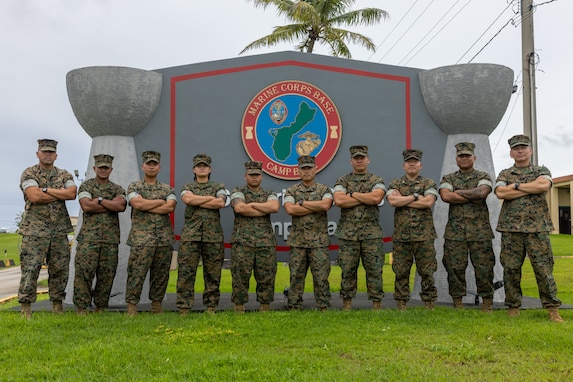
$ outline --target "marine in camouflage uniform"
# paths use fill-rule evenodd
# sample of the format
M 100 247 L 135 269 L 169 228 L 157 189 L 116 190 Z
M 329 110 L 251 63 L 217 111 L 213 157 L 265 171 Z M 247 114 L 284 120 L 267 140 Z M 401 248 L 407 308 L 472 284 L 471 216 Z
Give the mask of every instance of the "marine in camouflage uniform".
M 109 177 L 112 172 L 113 155 L 99 154 L 94 156 L 94 167 L 95 177 L 84 181 L 80 186 L 78 194 L 79 202 L 83 212 L 82 224 L 78 235 L 75 262 L 74 291 L 73 301 L 78 310 L 78 314 L 83 315 L 91 304 L 93 298 L 96 308 L 96 312 L 101 312 L 108 307 L 109 300 L 118 263 L 118 247 L 120 239 L 119 213 L 126 210 L 126 193 L 124 188 L 110 181 Z M 96 280 L 95 287 L 92 294 L 92 287 L 94 276 Z
M 439 192 L 443 201 L 449 204 L 449 213 L 444 235 L 445 240 L 443 257 L 442 262 L 448 274 L 449 292 L 453 299 L 454 308 L 463 309 L 462 297 L 466 295 L 466 269 L 468 265 L 468 253 L 474 268 L 478 295 L 482 297 L 482 311 L 490 313 L 492 308 L 494 289 L 493 283 L 495 259 L 492 242 L 494 235 L 490 224 L 489 213 L 486 199 L 493 189 L 493 183 L 489 174 L 475 169 L 474 165 L 476 158 L 474 154 L 475 144 L 468 142 L 462 142 L 455 145 L 456 149 L 456 160 L 459 170 L 443 177 L 440 183 Z
M 318 309 L 325 312 L 330 305 L 330 285 L 328 279 L 330 272 L 330 265 L 328 248 L 329 244 L 327 212 L 332 205 L 333 197 L 330 188 L 315 181 L 316 169 L 315 158 L 310 156 L 300 156 L 298 160 L 298 167 L 302 182 L 288 188 L 285 194 L 284 205 L 286 212 L 292 216 L 292 224 L 288 238 L 290 249 L 289 256 L 290 286 L 288 292 L 288 308 L 294 310 L 300 310 L 302 306 L 305 280 L 309 267 L 313 278 L 314 295 Z
M 220 284 L 221 274 L 224 258 L 224 240 L 223 231 L 220 220 L 220 208 L 224 208 L 227 196 L 224 184 L 210 181 L 211 165 L 211 157 L 205 154 L 198 154 L 193 158 L 195 181 L 183 186 L 181 193 L 181 199 L 186 204 L 185 215 L 185 221 L 182 233 L 178 255 L 177 306 L 182 314 L 186 314 L 192 308 L 194 301 L 194 288 L 199 262 L 202 258 L 205 289 L 203 295 L 203 304 L 208 307 L 208 312 L 215 312 L 220 300 Z
M 403 151 L 405 175 L 400 178 L 393 180 L 389 186 L 387 198 L 390 206 L 395 207 L 394 217 L 393 248 L 393 261 L 392 268 L 396 276 L 394 296 L 399 310 L 405 310 L 410 297 L 409 279 L 412 266 L 415 260 L 417 271 L 421 278 L 421 298 L 425 303 L 426 309 L 433 309 L 434 302 L 437 298 L 437 290 L 435 286 L 434 275 L 437 269 L 437 263 L 434 242 L 436 236 L 431 209 L 438 196 L 435 182 L 431 179 L 423 177 L 419 174 L 422 167 L 422 151 L 413 149 Z
M 157 175 L 160 170 L 160 153 L 153 151 L 146 151 L 142 153 L 144 179 L 130 184 L 127 191 L 128 202 L 132 207 L 132 224 L 127 243 L 131 247 L 127 270 L 126 301 L 128 305 L 128 314 L 132 316 L 136 314 L 136 305 L 140 299 L 143 286 L 148 270 L 150 274 L 150 284 L 149 297 L 152 301 L 152 312 L 159 314 L 162 310 L 161 305 L 168 283 L 174 236 L 169 214 L 174 211 L 176 204 L 175 190 L 167 184 L 157 181 Z
M 24 195 L 25 209 L 18 231 L 23 237 L 20 255 L 21 277 L 18 293 L 18 298 L 21 305 L 23 316 L 30 319 L 32 314 L 30 305 L 36 301 L 37 282 L 43 262 L 47 260 L 49 277 L 48 281 L 49 295 L 53 305 L 53 311 L 60 314 L 63 310 L 61 306 L 66 294 L 65 290 L 69 275 L 70 247 L 67 235 L 73 230 L 65 202 L 76 198 L 77 189 L 72 176 L 68 171 L 55 167 L 53 163 L 57 158 L 57 141 L 41 138 L 38 142 L 38 149 L 36 153 L 39 163 L 24 170 L 20 179 L 20 187 Z
M 536 278 L 541 302 L 543 307 L 548 309 L 550 320 L 554 322 L 564 322 L 557 310 L 561 303 L 557 296 L 557 287 L 553 274 L 554 260 L 549 235 L 553 228 L 546 196 L 552 185 L 551 172 L 545 167 L 531 164 L 532 150 L 529 137 L 522 135 L 516 135 L 508 140 L 510 147 L 510 155 L 514 162 L 514 166 L 501 171 L 496 181 L 495 193 L 503 202 L 496 230 L 502 233 L 502 247 L 500 255 L 500 260 L 504 269 L 505 305 L 509 307 L 508 316 L 517 316 L 522 302 L 521 277 L 525 255 L 529 256 Z
M 232 300 L 235 305 L 235 311 L 239 313 L 244 312 L 244 305 L 248 300 L 249 280 L 253 272 L 257 284 L 256 289 L 257 301 L 261 304 L 260 311 L 268 311 L 271 303 L 274 299 L 274 286 L 277 268 L 276 253 L 276 237 L 271 224 L 270 214 L 279 211 L 279 203 L 277 195 L 273 192 L 260 187 L 262 180 L 262 163 L 257 161 L 247 161 L 245 165 L 245 179 L 248 185 L 234 188 L 230 197 L 231 205 L 234 211 L 234 227 L 231 242 L 232 246 L 231 259 L 232 287 Z
M 384 260 L 384 255 L 382 245 L 383 232 L 379 221 L 379 211 L 378 204 L 383 200 L 386 189 L 382 178 L 367 171 L 369 162 L 368 147 L 363 145 L 350 146 L 352 172 L 339 178 L 336 182 L 333 190 L 334 204 L 341 208 L 340 219 L 335 233 L 338 237 L 339 245 L 338 263 L 341 267 L 342 273 L 340 296 L 343 300 L 343 310 L 351 310 L 351 300 L 356 296 L 357 284 L 357 270 L 361 259 L 366 274 L 367 294 L 369 300 L 373 300 L 373 309 L 380 309 L 382 300 L 384 296 L 382 280 L 382 268 Z

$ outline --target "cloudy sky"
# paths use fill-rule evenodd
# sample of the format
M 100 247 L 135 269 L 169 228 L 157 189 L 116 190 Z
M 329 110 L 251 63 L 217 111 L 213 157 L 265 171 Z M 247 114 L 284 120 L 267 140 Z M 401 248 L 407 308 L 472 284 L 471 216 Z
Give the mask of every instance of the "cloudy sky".
M 4 176 L 0 186 L 0 227 L 11 227 L 17 214 L 23 210 L 23 197 L 18 187 L 20 174 L 24 168 L 36 163 L 37 138 L 52 138 L 59 141 L 57 166 L 72 171 L 77 168 L 82 175 L 86 170 L 91 140 L 75 119 L 68 100 L 65 82 L 67 71 L 86 66 L 126 66 L 150 70 L 235 57 L 250 42 L 271 32 L 274 26 L 286 24 L 272 8 L 256 8 L 246 0 L 0 0 L 0 85 L 0 124 L 2 131 L 0 142 Z M 354 8 L 377 7 L 387 11 L 391 17 L 379 25 L 354 29 L 370 37 L 378 48 L 375 54 L 359 47 L 352 47 L 353 59 L 379 63 L 427 69 L 459 63 L 482 62 L 501 64 L 513 69 L 518 90 L 512 97 L 506 114 L 490 138 L 496 172 L 513 164 L 508 156 L 507 138 L 523 132 L 521 28 L 518 0 L 357 0 Z M 569 160 L 573 141 L 571 93 L 573 78 L 569 73 L 573 54 L 569 39 L 573 34 L 573 0 L 538 0 L 534 13 L 535 45 L 538 61 L 536 76 L 539 155 L 539 163 L 548 166 L 555 177 L 573 174 L 573 166 Z M 252 51 L 246 54 L 259 54 L 294 49 L 290 44 Z M 78 215 L 78 203 L 69 203 L 70 214 Z M 326 48 L 319 47 L 315 53 L 328 54 Z

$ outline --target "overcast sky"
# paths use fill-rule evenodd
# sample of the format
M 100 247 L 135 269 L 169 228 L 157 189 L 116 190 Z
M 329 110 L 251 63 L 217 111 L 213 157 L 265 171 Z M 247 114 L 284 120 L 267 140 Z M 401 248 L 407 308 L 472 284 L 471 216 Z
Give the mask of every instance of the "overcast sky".
M 72 171 L 77 168 L 81 174 L 86 172 L 91 140 L 75 119 L 68 100 L 65 79 L 70 70 L 87 66 L 126 66 L 150 70 L 235 57 L 248 43 L 271 32 L 273 27 L 287 23 L 270 7 L 265 11 L 244 0 L 0 0 L 0 85 L 0 125 L 3 133 L 0 142 L 4 176 L 0 186 L 0 227 L 11 227 L 17 214 L 23 210 L 23 198 L 18 186 L 20 175 L 24 168 L 36 163 L 37 138 L 51 138 L 59 140 L 57 166 Z M 459 63 L 482 62 L 501 64 L 513 69 L 519 90 L 512 97 L 506 114 L 490 138 L 496 172 L 511 165 L 508 153 L 507 138 L 523 132 L 522 94 L 521 27 L 517 0 L 357 0 L 353 8 L 377 7 L 387 11 L 391 17 L 377 26 L 353 29 L 370 37 L 378 48 L 376 54 L 351 45 L 353 59 L 395 65 L 427 69 Z M 573 174 L 573 166 L 570 161 L 573 140 L 571 94 L 573 83 L 570 66 L 573 59 L 570 38 L 573 34 L 573 0 L 539 0 L 534 15 L 536 51 L 538 55 L 537 100 L 539 163 L 549 167 L 554 177 Z M 290 44 L 250 51 L 246 54 L 260 54 L 294 49 Z M 78 215 L 78 203 L 69 203 L 70 215 Z M 315 53 L 328 55 L 327 49 L 319 46 Z

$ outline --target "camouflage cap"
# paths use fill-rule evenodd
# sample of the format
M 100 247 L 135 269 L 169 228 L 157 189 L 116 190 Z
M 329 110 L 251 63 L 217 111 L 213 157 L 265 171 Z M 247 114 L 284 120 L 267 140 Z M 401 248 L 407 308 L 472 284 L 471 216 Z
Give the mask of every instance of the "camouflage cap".
M 531 141 L 529 137 L 524 135 L 516 135 L 512 137 L 508 140 L 511 149 L 512 148 L 513 148 L 520 145 L 529 146 L 531 145 Z
M 315 157 L 305 155 L 298 157 L 298 167 L 302 168 L 309 167 L 315 167 L 316 163 L 315 161 Z
M 38 151 L 51 151 L 55 152 L 58 150 L 56 150 L 58 142 L 54 140 L 50 139 L 40 139 L 36 142 L 38 142 Z
M 408 149 L 403 151 L 403 155 L 404 161 L 406 161 L 410 159 L 415 159 L 419 161 L 423 160 L 422 159 L 423 153 L 421 150 L 413 149 Z
M 353 158 L 357 156 L 362 156 L 367 157 L 368 155 L 368 147 L 364 145 L 354 145 L 356 146 L 351 146 L 349 150 L 350 150 L 351 157 Z
M 94 156 L 95 163 L 95 167 L 98 168 L 103 167 L 107 167 L 111 168 L 114 157 L 110 155 L 104 154 L 99 154 Z
M 456 155 L 474 155 L 475 144 L 470 142 L 461 142 L 455 145 L 456 149 Z
M 211 157 L 205 154 L 197 154 L 193 159 L 193 165 L 194 167 L 201 163 L 203 163 L 210 167 L 211 165 Z
M 154 161 L 158 163 L 160 163 L 161 154 L 159 152 L 153 151 L 146 151 L 142 153 L 142 155 L 143 163 L 146 164 L 152 161 Z
M 245 163 L 246 174 L 262 174 L 262 162 L 258 161 L 249 161 Z

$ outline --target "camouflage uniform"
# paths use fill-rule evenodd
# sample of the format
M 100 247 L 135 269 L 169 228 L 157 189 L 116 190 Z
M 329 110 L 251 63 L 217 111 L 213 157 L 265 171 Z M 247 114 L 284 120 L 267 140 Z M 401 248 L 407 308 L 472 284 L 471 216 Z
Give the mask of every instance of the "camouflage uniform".
M 521 307 L 522 291 L 520 286 L 521 278 L 521 269 L 526 255 L 529 256 L 537 281 L 541 302 L 544 308 L 560 307 L 561 302 L 557 297 L 557 288 L 553 273 L 554 260 L 549 235 L 553 228 L 545 193 L 531 194 L 511 200 L 504 200 L 502 206 L 496 230 L 502 233 L 502 247 L 500 255 L 500 260 L 504 270 L 504 285 L 506 296 L 505 305 L 511 308 L 517 308 Z M 528 183 L 541 176 L 552 182 L 550 170 L 543 166 L 530 165 L 526 167 L 511 167 L 501 171 L 496 181 L 495 187 L 504 186 L 518 182 L 523 183 Z
M 93 293 L 93 299 L 97 308 L 107 308 L 118 263 L 118 247 L 120 239 L 119 212 L 108 211 L 103 213 L 94 213 L 84 212 L 81 228 L 77 238 L 77 244 L 75 262 L 74 291 L 73 302 L 79 309 L 84 309 L 90 306 L 92 298 L 92 286 L 95 275 L 97 281 Z M 77 198 L 96 198 L 101 197 L 108 200 L 112 200 L 118 196 L 125 198 L 126 193 L 124 188 L 112 182 L 101 184 L 94 178 L 86 180 L 80 186 Z
M 449 203 L 448 221 L 445 228 L 444 239 L 445 237 L 443 264 L 448 273 L 449 292 L 452 298 L 460 298 L 466 295 L 466 269 L 468 265 L 468 252 L 475 271 L 477 294 L 483 298 L 493 298 L 494 289 L 493 285 L 495 258 L 492 245 L 493 233 L 490 223 L 488 206 L 485 199 L 459 204 Z M 441 180 L 440 189 L 446 188 L 452 191 L 472 189 L 484 185 L 493 189 L 491 177 L 487 173 L 473 169 L 470 173 L 463 173 L 459 171 L 446 175 Z
M 344 299 L 351 299 L 356 296 L 357 284 L 357 270 L 361 259 L 366 274 L 367 294 L 369 300 L 380 301 L 384 298 L 382 283 L 382 268 L 384 260 L 382 245 L 383 232 L 379 220 L 379 208 L 375 205 L 360 204 L 351 208 L 342 208 L 339 222 L 335 233 L 339 240 L 339 246 L 338 263 L 342 270 L 340 297 Z M 363 174 L 357 174 L 353 172 L 338 178 L 334 187 L 334 192 L 370 192 L 376 189 L 386 190 L 383 179 L 376 175 L 367 172 Z
M 58 200 L 45 204 L 35 204 L 30 202 L 25 192 L 27 188 L 33 186 L 41 188 L 67 188 L 75 186 L 74 178 L 68 171 L 54 167 L 49 170 L 44 170 L 37 164 L 24 170 L 20 179 L 20 188 L 24 192 L 25 210 L 18 231 L 23 237 L 20 255 L 21 271 L 21 279 L 18 292 L 19 303 L 34 303 L 36 299 L 37 282 L 42 265 L 47 260 L 49 277 L 48 284 L 50 301 L 61 301 L 65 299 L 65 290 L 69 276 L 70 247 L 67 234 L 73 231 L 67 208 L 64 200 Z
M 248 300 L 249 281 L 253 271 L 257 285 L 256 289 L 257 301 L 263 304 L 270 304 L 274 299 L 274 285 L 277 267 L 276 256 L 276 237 L 271 224 L 270 215 L 255 217 L 248 217 L 235 213 L 233 234 L 231 240 L 232 247 L 231 260 L 232 284 L 232 301 L 236 304 L 245 304 Z M 247 203 L 256 202 L 264 203 L 270 200 L 278 200 L 276 193 L 262 188 L 257 193 L 246 186 L 234 188 L 230 197 L 231 202 L 236 199 L 243 200 Z
M 288 295 L 288 306 L 292 309 L 300 309 L 303 301 L 305 279 L 309 266 L 313 279 L 313 286 L 316 303 L 318 308 L 328 308 L 331 302 L 330 285 L 328 279 L 330 272 L 330 265 L 328 248 L 329 244 L 327 212 L 320 213 L 316 212 L 302 216 L 292 216 L 292 224 L 288 239 L 290 247 L 289 259 L 290 279 L 290 285 Z M 332 193 L 326 185 L 316 183 L 309 187 L 300 183 L 288 188 L 285 195 L 284 203 L 296 203 L 300 201 L 319 201 L 325 199 L 332 199 Z
M 224 257 L 224 242 L 223 231 L 220 220 L 220 210 L 187 205 L 185 211 L 185 221 L 181 237 L 181 242 L 178 255 L 177 307 L 181 309 L 191 309 L 194 302 L 194 289 L 196 274 L 200 259 L 202 258 L 205 289 L 203 295 L 203 302 L 205 306 L 217 308 L 220 298 L 220 292 L 219 288 Z M 205 183 L 192 182 L 184 186 L 181 191 L 181 196 L 190 191 L 196 195 L 221 197 L 226 200 L 226 192 L 223 184 L 211 181 Z
M 425 302 L 434 302 L 437 298 L 437 291 L 434 280 L 434 274 L 437 270 L 437 264 L 434 240 L 437 237 L 433 222 L 431 208 L 419 209 L 405 206 L 395 208 L 394 219 L 394 229 L 392 237 L 393 243 L 393 261 L 392 268 L 396 276 L 394 298 L 401 301 L 409 301 L 410 297 L 409 281 L 411 268 L 415 259 L 417 271 L 421 278 L 421 299 Z M 398 179 L 393 180 L 389 187 L 387 198 L 396 190 L 403 196 L 408 196 L 416 193 L 423 196 L 430 195 L 438 196 L 435 182 L 431 179 L 419 176 L 415 180 L 411 181 L 405 176 Z
M 153 301 L 163 301 L 168 282 L 174 240 L 174 236 L 169 214 L 158 214 L 132 209 L 132 225 L 127 242 L 131 247 L 127 270 L 126 300 L 127 304 L 135 304 L 139 302 L 144 282 L 148 271 L 150 272 L 150 283 L 149 298 Z M 139 194 L 146 199 L 176 200 L 175 190 L 166 183 L 148 184 L 143 179 L 130 184 L 128 188 L 128 202 Z

